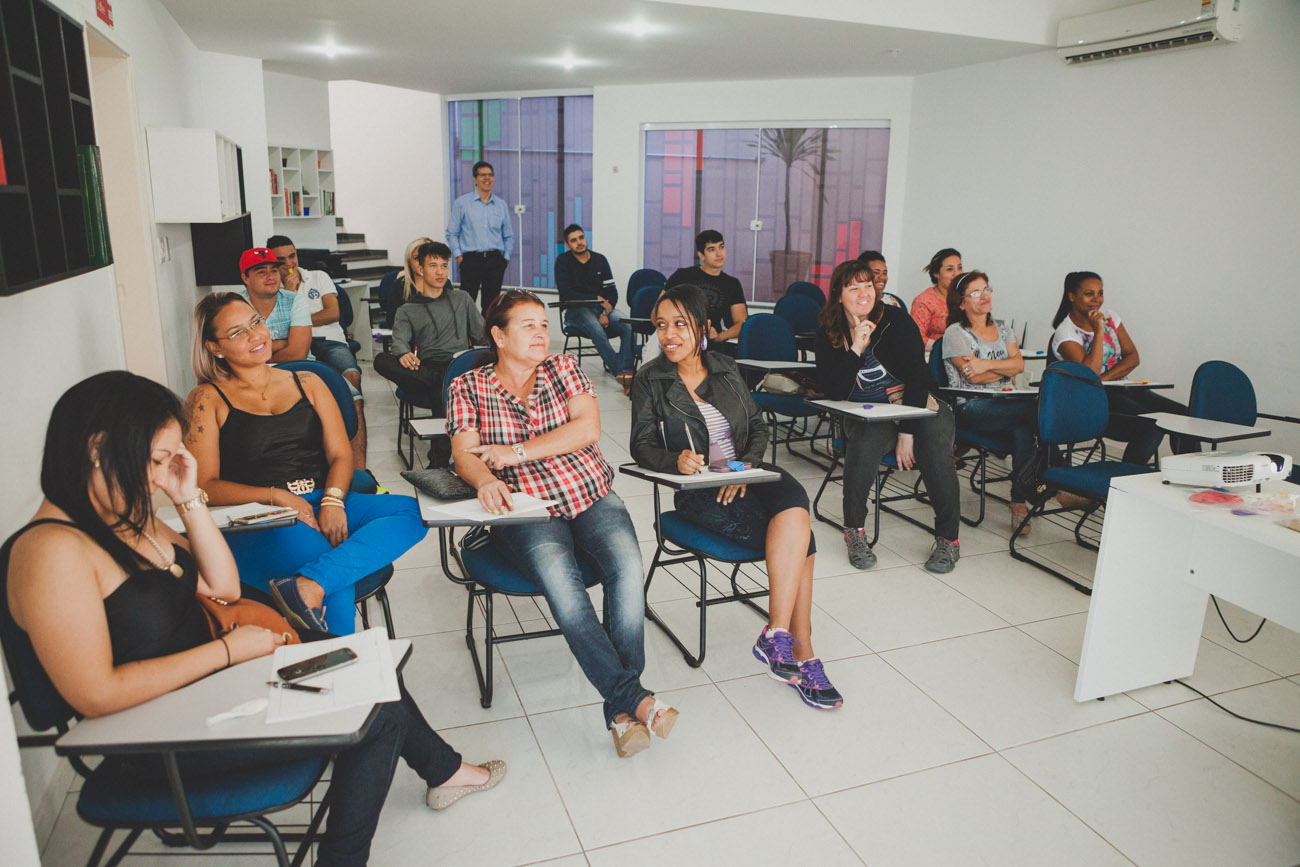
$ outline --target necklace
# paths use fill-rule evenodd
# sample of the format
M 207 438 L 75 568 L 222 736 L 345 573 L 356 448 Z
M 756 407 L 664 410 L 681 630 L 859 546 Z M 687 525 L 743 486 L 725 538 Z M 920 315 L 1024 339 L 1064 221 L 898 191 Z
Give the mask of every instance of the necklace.
M 183 567 L 176 563 L 174 558 L 170 559 L 166 557 L 161 546 L 156 539 L 146 532 L 142 530 L 142 536 L 153 547 L 162 563 L 160 568 L 167 569 L 174 577 L 179 578 L 183 577 L 184 573 Z

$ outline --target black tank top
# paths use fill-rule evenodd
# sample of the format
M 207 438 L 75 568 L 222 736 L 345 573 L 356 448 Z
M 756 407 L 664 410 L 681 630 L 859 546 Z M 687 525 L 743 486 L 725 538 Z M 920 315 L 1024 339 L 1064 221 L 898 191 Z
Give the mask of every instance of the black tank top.
M 126 580 L 103 600 L 113 656 L 114 665 L 178 653 L 212 640 L 207 619 L 196 598 L 198 571 L 192 555 L 181 546 L 174 546 L 176 563 L 185 570 L 179 579 L 166 569 L 148 568 L 128 573 Z M 77 528 L 77 524 L 64 520 L 47 518 L 34 521 L 20 529 L 6 541 L 0 563 L 5 579 L 0 588 L 6 592 L 9 552 L 14 541 L 24 532 L 42 524 L 55 523 Z
M 301 479 L 314 479 L 318 488 L 324 484 L 328 468 L 320 419 L 304 392 L 296 373 L 290 371 L 301 397 L 291 408 L 277 415 L 257 415 L 235 408 L 218 386 L 214 386 L 230 410 L 218 436 L 221 462 L 220 479 L 257 487 L 285 487 L 288 482 Z

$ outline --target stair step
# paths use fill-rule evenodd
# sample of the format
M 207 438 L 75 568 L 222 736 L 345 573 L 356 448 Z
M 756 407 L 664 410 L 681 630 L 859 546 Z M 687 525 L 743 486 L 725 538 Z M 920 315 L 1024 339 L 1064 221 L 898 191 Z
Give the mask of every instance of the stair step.
M 348 262 L 367 259 L 382 259 L 387 260 L 388 256 L 387 250 L 380 250 L 370 249 L 362 247 L 353 249 L 340 249 L 336 251 L 343 260 Z
M 364 243 L 365 239 L 364 233 L 359 233 L 337 232 L 337 241 L 341 243 Z
M 360 267 L 348 267 L 348 276 L 353 279 L 364 280 L 377 280 L 393 270 L 396 270 L 394 266 L 386 264 L 380 265 Z

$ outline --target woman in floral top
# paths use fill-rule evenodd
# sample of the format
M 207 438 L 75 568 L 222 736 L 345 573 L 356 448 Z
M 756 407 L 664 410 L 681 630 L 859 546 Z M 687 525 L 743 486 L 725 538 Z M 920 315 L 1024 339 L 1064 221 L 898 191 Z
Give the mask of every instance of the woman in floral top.
M 938 251 L 923 269 L 930 277 L 932 286 L 919 294 L 913 301 L 910 312 L 920 331 L 927 354 L 936 341 L 942 339 L 948 324 L 948 307 L 947 300 L 948 290 L 953 278 L 961 274 L 963 270 L 960 252 L 952 248 L 945 248 Z
M 642 686 L 644 602 L 642 559 L 635 532 L 623 502 L 611 489 L 614 472 L 599 450 L 600 418 L 593 384 L 570 355 L 549 355 L 550 335 L 545 307 L 532 292 L 511 289 L 498 296 L 486 311 L 483 328 L 493 362 L 460 376 L 451 384 L 447 417 L 455 471 L 478 491 L 478 501 L 491 513 L 511 511 L 513 492 L 553 501 L 550 522 L 496 526 L 492 531 L 492 545 L 534 585 L 541 588 L 563 635 L 585 675 L 604 699 L 604 715 L 619 755 L 627 758 L 651 745 L 650 733 L 666 739 L 678 714 Z M 603 627 L 588 596 L 577 557 L 603 584 L 606 621 Z

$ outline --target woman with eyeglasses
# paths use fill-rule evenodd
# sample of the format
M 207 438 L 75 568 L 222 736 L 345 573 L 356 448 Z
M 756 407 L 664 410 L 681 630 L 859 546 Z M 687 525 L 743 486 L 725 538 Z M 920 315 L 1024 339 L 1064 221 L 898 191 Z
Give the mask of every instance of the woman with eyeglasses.
M 49 421 L 40 476 L 43 499 L 34 516 L 0 548 L 0 616 L 5 622 L 6 652 L 25 638 L 59 696 L 79 715 L 97 717 L 134 707 L 229 667 L 258 658 L 270 673 L 270 656 L 285 638 L 261 626 L 243 625 L 214 639 L 196 593 L 231 601 L 241 598 L 240 577 L 227 546 L 206 507 L 195 460 L 184 444 L 182 408 L 177 397 L 162 385 L 123 370 L 97 374 L 73 386 L 56 402 Z M 377 824 L 400 758 L 426 782 L 425 802 L 434 810 L 444 809 L 466 795 L 494 787 L 506 774 L 504 761 L 469 764 L 430 727 L 404 687 L 399 700 L 376 705 L 375 715 L 358 743 L 320 755 L 322 764 L 333 755 L 328 821 L 315 855 L 317 865 L 365 865 Z M 229 751 L 180 753 L 177 760 L 184 780 L 207 773 L 247 771 L 249 780 L 275 780 L 278 766 L 291 770 L 314 753 L 310 749 L 265 747 Z M 115 774 L 155 782 L 166 777 L 158 756 L 120 755 L 104 758 Z M 185 529 L 184 537 L 155 516 L 151 500 L 159 492 L 175 505 Z M 307 641 L 329 637 L 303 632 Z
M 269 364 L 271 342 L 264 322 L 240 295 L 223 291 L 203 298 L 196 307 L 191 359 L 199 383 L 186 403 L 188 426 L 186 444 L 197 460 L 199 481 L 213 504 L 226 505 L 256 502 L 295 509 L 299 519 L 293 526 L 231 535 L 229 541 L 244 583 L 267 588 L 286 617 L 297 627 L 327 631 L 344 635 L 355 631 L 355 582 L 390 564 L 427 534 L 413 497 L 349 493 L 354 473 L 351 452 L 340 411 L 329 388 L 314 375 L 272 368 Z
M 821 313 L 815 344 L 818 378 L 824 392 L 832 399 L 874 404 L 895 403 L 934 410 L 933 415 L 896 422 L 843 418 L 844 479 L 843 483 L 844 537 L 850 562 L 858 569 L 868 569 L 877 562 L 865 529 L 867 499 L 874 490 L 882 456 L 892 448 L 900 470 L 919 469 L 935 512 L 934 543 L 924 568 L 935 573 L 952 572 L 959 558 L 959 489 L 953 458 L 955 424 L 951 408 L 932 394 L 933 385 L 918 328 L 906 311 L 883 302 L 867 263 L 851 259 L 836 267 L 831 276 L 829 297 Z
M 948 324 L 941 347 L 948 383 L 954 387 L 994 391 L 1012 386 L 1015 376 L 1024 370 L 1024 361 L 1013 333 L 1004 320 L 991 318 L 993 290 L 984 271 L 973 270 L 960 275 L 952 281 L 948 291 Z M 1013 467 L 1020 466 L 1032 449 L 1036 427 L 1036 400 L 1031 397 L 997 397 L 957 396 L 955 409 L 958 425 L 971 431 L 1011 433 L 1014 445 L 1012 456 Z M 1012 533 L 1021 525 L 1028 512 L 1024 492 L 1012 482 L 1010 508 Z M 1019 534 L 1028 535 L 1031 526 L 1025 522 Z
M 652 733 L 666 739 L 679 713 L 640 684 L 644 663 L 644 573 L 637 537 L 625 506 L 611 486 L 615 472 L 600 451 L 601 423 L 594 386 L 571 356 L 549 353 L 550 337 L 546 308 L 534 293 L 513 288 L 498 295 L 486 310 L 483 329 L 492 361 L 455 378 L 450 387 L 446 421 L 456 473 L 476 489 L 479 503 L 492 514 L 512 511 L 515 493 L 552 501 L 550 522 L 494 525 L 490 543 L 542 592 L 580 668 L 602 697 L 604 720 L 620 757 L 630 756 L 650 746 Z M 596 614 L 579 567 L 579 558 L 603 586 L 604 625 Z

